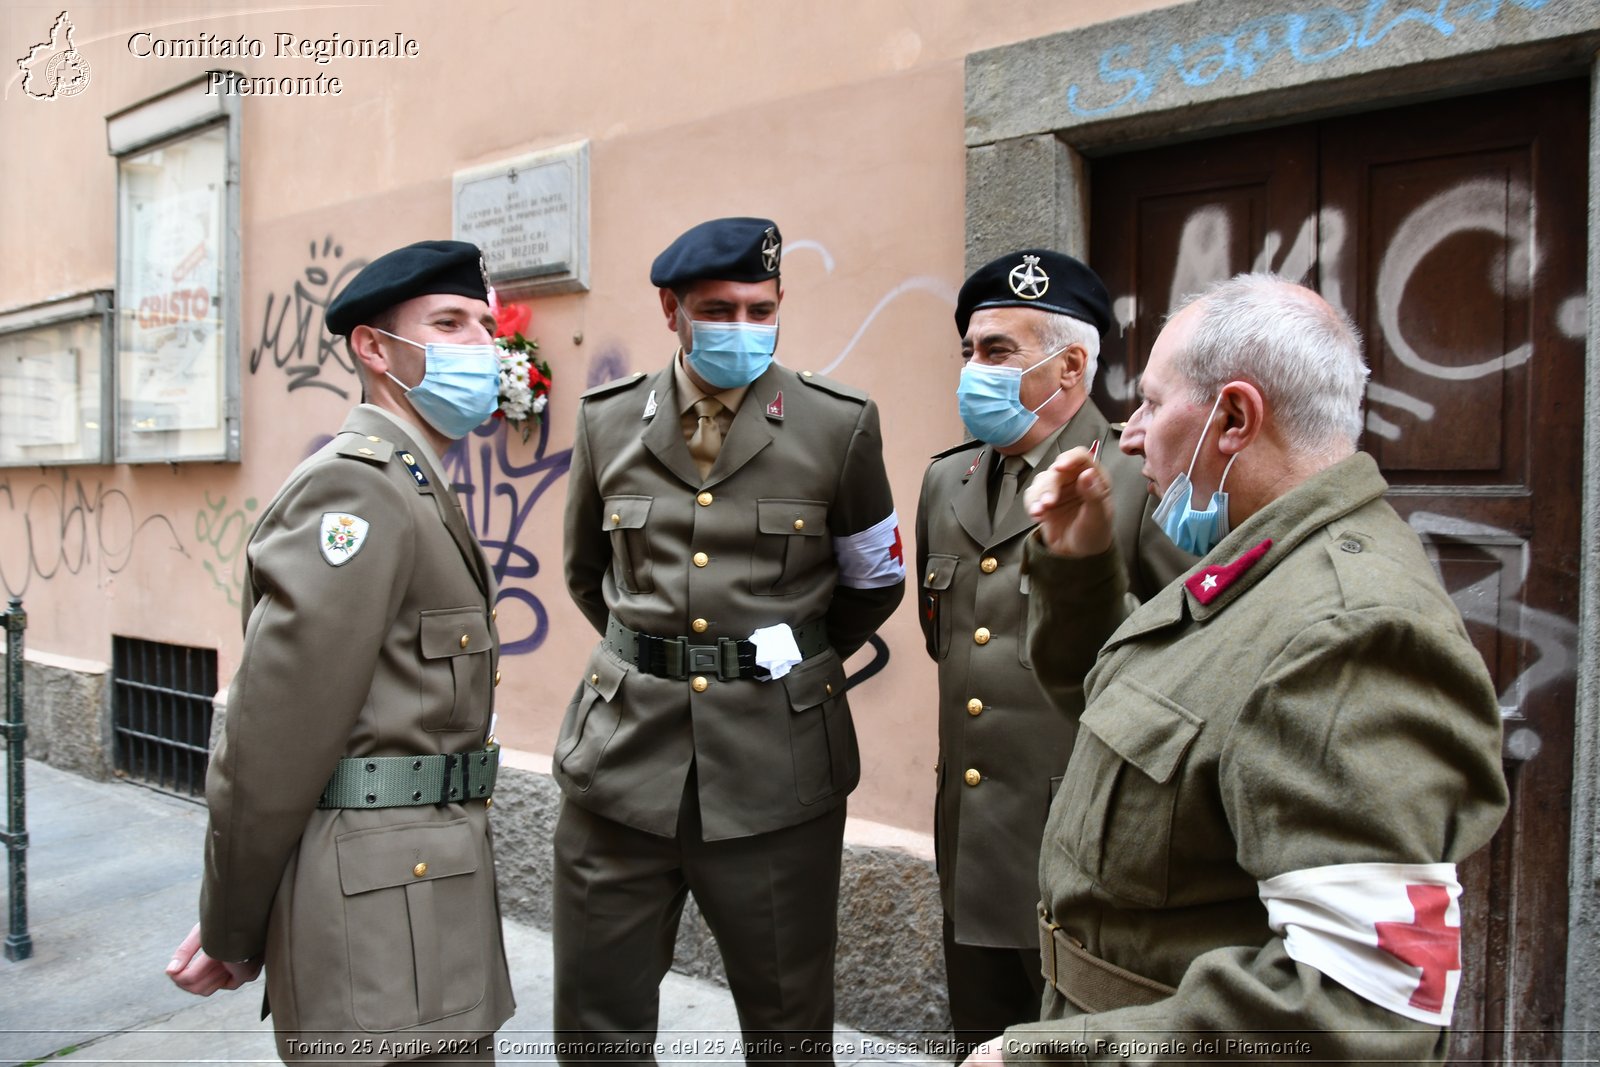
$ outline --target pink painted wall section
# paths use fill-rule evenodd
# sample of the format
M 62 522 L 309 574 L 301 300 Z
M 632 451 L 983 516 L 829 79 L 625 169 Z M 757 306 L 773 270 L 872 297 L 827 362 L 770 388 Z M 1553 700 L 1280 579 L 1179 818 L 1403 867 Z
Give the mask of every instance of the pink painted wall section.
M 215 3 L 73 3 L 74 43 L 92 70 L 84 92 L 48 102 L 26 98 L 12 64 L 1 66 L 0 307 L 26 306 L 56 294 L 115 285 L 116 163 L 106 150 L 105 117 L 216 67 L 261 76 L 338 76 L 341 95 L 244 99 L 242 122 L 242 463 L 0 469 L 0 591 L 27 597 L 31 649 L 105 662 L 114 633 L 217 648 L 224 685 L 238 663 L 244 543 L 287 471 L 336 428 L 359 390 L 348 356 L 321 328 L 325 300 L 364 262 L 405 242 L 450 234 L 451 172 L 586 138 L 591 143 L 591 292 L 533 299 L 531 329 L 556 379 L 546 432 L 527 444 L 503 432 L 471 436 L 449 461 L 475 529 L 504 578 L 499 620 L 508 650 L 499 701 L 502 740 L 520 749 L 548 753 L 593 634 L 567 599 L 561 580 L 560 523 L 576 399 L 590 384 L 664 364 L 674 349 L 646 277 L 651 258 L 684 227 L 717 214 L 773 216 L 787 237 L 781 361 L 868 389 L 881 405 L 888 462 L 907 542 L 926 458 L 961 438 L 953 397 L 960 362 L 951 316 L 963 258 L 963 57 L 969 52 L 1163 5 L 1128 1 L 1007 6 L 952 0 L 868 3 L 546 3 L 399 4 L 219 15 Z M 888 659 L 853 695 L 865 766 L 852 815 L 926 833 L 931 827 L 935 679 L 915 622 L 913 593 L 882 632 Z M 406 36 L 419 44 L 415 60 L 274 58 L 279 31 L 298 38 Z M 20 3 L 0 11 L 5 57 L 14 59 L 47 34 L 62 7 Z M 263 59 L 138 57 L 158 41 L 259 38 Z

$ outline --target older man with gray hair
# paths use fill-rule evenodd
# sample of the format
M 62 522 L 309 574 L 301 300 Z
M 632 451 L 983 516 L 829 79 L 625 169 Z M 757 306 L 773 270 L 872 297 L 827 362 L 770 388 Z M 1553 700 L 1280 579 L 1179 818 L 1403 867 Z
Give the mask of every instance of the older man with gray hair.
M 1496 691 L 1417 537 L 1382 497 L 1387 487 L 1371 456 L 1355 451 L 1365 370 L 1356 333 L 1343 315 L 1310 290 L 1269 275 L 1239 275 L 1181 306 L 1157 338 L 1121 448 L 1141 457 L 1163 531 L 1203 557 L 1189 574 L 1131 613 L 1125 608 L 1107 474 L 1083 449 L 1064 454 L 1026 494 L 1039 528 L 1030 549 L 1030 642 L 1039 677 L 1059 705 L 1083 677 L 1084 702 L 1074 751 L 1047 825 L 1041 864 L 1040 936 L 1047 981 L 1041 1023 L 1013 1027 L 973 1056 L 974 1061 L 1381 1060 L 1442 1063 L 1461 970 L 1461 888 L 1455 866 L 1490 840 L 1506 809 Z

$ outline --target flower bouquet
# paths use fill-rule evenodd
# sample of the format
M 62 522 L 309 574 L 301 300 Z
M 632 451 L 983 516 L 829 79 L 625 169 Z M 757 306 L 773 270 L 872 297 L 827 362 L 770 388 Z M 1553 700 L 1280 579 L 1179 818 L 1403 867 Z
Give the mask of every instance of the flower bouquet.
M 537 357 L 538 343 L 522 334 L 531 319 L 531 309 L 523 304 L 501 304 L 492 289 L 489 302 L 496 322 L 495 341 L 500 350 L 499 406 L 492 415 L 521 430 L 523 441 L 528 440 L 547 405 L 551 381 L 550 365 Z

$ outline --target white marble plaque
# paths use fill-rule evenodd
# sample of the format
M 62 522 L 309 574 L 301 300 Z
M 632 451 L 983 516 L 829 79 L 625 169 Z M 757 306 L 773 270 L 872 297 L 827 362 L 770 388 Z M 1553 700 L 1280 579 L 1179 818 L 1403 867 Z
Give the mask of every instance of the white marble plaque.
M 493 284 L 503 293 L 583 291 L 588 289 L 588 141 L 454 173 L 453 180 L 453 236 L 459 240 L 473 242 L 483 250 Z

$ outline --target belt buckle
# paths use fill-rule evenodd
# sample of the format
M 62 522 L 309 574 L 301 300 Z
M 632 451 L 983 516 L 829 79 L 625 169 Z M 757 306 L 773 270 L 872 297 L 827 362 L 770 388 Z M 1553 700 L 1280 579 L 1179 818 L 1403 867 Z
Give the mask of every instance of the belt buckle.
M 690 645 L 686 647 L 687 671 L 694 673 L 711 673 L 720 674 L 720 656 L 718 647 L 713 645 Z

